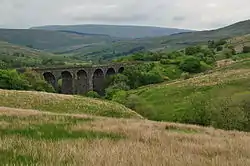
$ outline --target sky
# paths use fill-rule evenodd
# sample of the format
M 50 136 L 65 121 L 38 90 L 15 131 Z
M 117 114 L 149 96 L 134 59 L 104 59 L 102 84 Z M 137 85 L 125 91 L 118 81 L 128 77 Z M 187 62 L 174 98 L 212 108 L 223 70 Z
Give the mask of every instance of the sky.
M 51 25 L 93 24 L 134 25 L 140 25 L 189 29 L 198 30 L 214 29 L 229 25 L 239 21 L 250 19 L 250 12 L 249 8 L 250 4 L 250 0 L 0 0 L 0 28 L 29 28 L 34 26 Z

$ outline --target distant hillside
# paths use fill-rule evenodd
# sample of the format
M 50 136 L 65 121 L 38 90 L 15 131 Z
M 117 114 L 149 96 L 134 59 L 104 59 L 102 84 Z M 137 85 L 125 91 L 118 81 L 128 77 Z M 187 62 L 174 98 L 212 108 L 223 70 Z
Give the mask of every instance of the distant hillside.
M 24 47 L 17 45 L 12 44 L 4 41 L 0 41 L 0 57 L 2 57 L 4 55 L 9 55 L 17 53 L 21 53 L 25 55 L 23 56 L 31 57 L 48 56 L 48 57 L 52 56 L 56 56 L 55 55 L 51 53 L 38 50 L 27 47 Z
M 250 20 L 245 20 L 247 21 L 242 21 L 229 26 L 213 30 L 205 31 L 189 32 L 185 33 L 177 34 L 172 35 L 158 38 L 153 40 L 159 40 L 163 41 L 160 43 L 174 47 L 178 47 L 178 45 L 190 45 L 202 43 L 205 43 L 211 40 L 227 39 L 238 36 L 242 36 L 248 34 L 250 34 Z
M 113 37 L 103 34 L 95 34 L 98 32 L 94 32 L 95 28 L 91 29 L 94 31 L 82 32 L 75 31 L 78 29 L 69 29 L 59 26 L 60 31 L 45 30 L 31 29 L 22 30 L 18 29 L 0 29 L 0 40 L 7 41 L 7 42 L 23 46 L 32 46 L 33 48 L 58 54 L 71 55 L 78 59 L 97 62 L 102 61 L 108 61 L 120 56 L 124 56 L 135 53 L 139 51 L 171 51 L 187 47 L 188 46 L 200 44 L 205 44 L 210 40 L 228 39 L 249 34 L 250 34 L 250 20 L 246 20 L 220 29 L 206 31 L 186 32 L 158 37 L 132 38 L 125 38 Z M 108 31 L 108 27 L 112 28 L 109 30 L 120 35 L 119 33 L 111 29 L 117 26 L 106 26 L 102 32 Z M 50 29 L 50 26 L 46 27 L 41 27 L 41 29 Z M 143 27 L 139 30 L 143 32 L 144 28 Z M 139 27 L 132 27 L 130 29 L 135 29 Z M 101 25 L 95 26 L 96 28 L 101 27 Z M 86 27 L 91 27 L 91 25 L 86 25 Z M 58 29 L 56 25 L 54 29 Z
M 154 37 L 163 36 L 184 32 L 190 32 L 191 30 L 180 29 L 172 28 L 151 27 L 149 26 L 132 26 L 112 25 L 95 25 L 89 24 L 91 25 L 54 25 L 48 26 L 34 27 L 30 29 L 40 29 L 45 30 L 62 31 L 60 30 L 73 31 L 82 33 L 97 34 L 103 34 L 108 35 L 113 37 L 128 38 L 133 38 Z
M 111 42 L 112 40 L 110 36 L 104 35 L 103 35 L 81 34 L 72 32 L 61 32 L 49 31 L 41 30 L 21 29 L 0 29 L 0 40 L 19 45 L 23 46 L 27 46 L 28 45 L 33 47 L 33 48 L 50 51 L 65 50 L 66 50 L 72 47 L 75 48 L 81 47 L 90 44 Z
M 23 46 L 15 45 L 7 42 L 1 41 L 0 42 L 0 68 L 10 68 L 29 67 L 48 66 L 63 65 L 82 64 L 85 62 L 76 60 L 69 56 L 56 55 L 51 53 L 31 48 Z

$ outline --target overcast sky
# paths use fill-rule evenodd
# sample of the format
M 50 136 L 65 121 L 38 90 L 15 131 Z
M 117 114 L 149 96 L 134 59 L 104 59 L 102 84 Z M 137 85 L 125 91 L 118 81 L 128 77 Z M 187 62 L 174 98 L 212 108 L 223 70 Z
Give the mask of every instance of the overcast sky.
M 250 12 L 249 8 L 250 4 L 250 0 L 0 0 L 0 28 L 28 28 L 33 26 L 63 24 L 111 24 L 144 25 L 183 28 L 199 30 L 216 28 L 231 24 L 235 22 L 247 19 L 250 19 Z

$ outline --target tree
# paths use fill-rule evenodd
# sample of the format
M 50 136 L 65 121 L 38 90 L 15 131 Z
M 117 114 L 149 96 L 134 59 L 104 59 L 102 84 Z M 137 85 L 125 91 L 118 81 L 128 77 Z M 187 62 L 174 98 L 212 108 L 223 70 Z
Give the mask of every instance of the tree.
M 244 46 L 243 49 L 243 53 L 250 53 L 250 46 Z
M 201 50 L 203 49 L 199 46 L 193 46 L 191 47 L 187 47 L 185 51 L 186 53 L 186 55 L 194 55 L 200 52 L 203 52 Z
M 29 90 L 31 88 L 28 81 L 27 81 L 23 75 L 17 74 L 19 73 L 15 70 L 0 70 L 0 87 L 1 89 L 16 90 Z
M 200 62 L 196 57 L 190 56 L 186 58 L 181 62 L 180 67 L 183 71 L 193 73 L 197 73 L 201 71 L 201 66 Z

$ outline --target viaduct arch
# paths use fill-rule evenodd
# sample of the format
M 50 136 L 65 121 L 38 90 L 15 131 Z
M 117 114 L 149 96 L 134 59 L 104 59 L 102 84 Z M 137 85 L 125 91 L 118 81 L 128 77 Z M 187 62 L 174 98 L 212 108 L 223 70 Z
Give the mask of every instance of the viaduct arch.
M 56 89 L 58 90 L 59 85 L 58 84 L 58 80 L 62 80 L 61 93 L 66 94 L 85 94 L 89 91 L 95 91 L 101 95 L 105 94 L 104 93 L 105 83 L 105 78 L 115 74 L 122 73 L 126 67 L 127 66 L 129 65 L 126 64 L 110 64 L 110 65 L 86 67 L 82 67 L 62 68 L 38 68 L 32 69 L 35 71 L 43 75 L 46 81 L 50 84 Z

